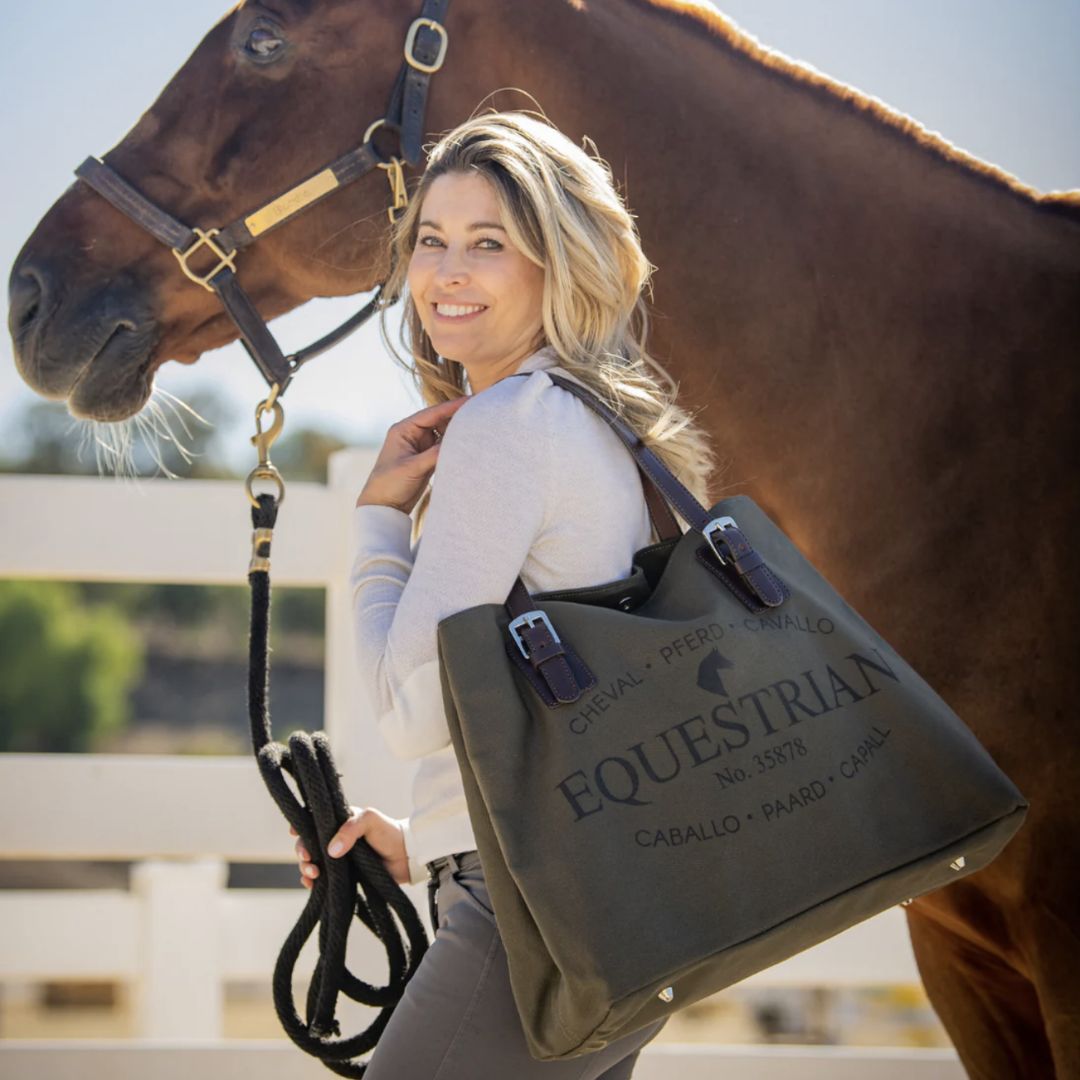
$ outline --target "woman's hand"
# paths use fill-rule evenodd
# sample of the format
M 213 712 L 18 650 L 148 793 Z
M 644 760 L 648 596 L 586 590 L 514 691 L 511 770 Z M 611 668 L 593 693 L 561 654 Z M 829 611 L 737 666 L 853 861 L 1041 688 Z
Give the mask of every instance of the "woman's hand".
M 445 429 L 454 413 L 470 396 L 465 394 L 459 398 L 429 406 L 393 424 L 389 429 L 383 446 L 361 493 L 356 502 L 357 506 L 368 504 L 385 505 L 410 513 L 420 498 L 436 465 L 440 443 L 437 433 Z
M 350 818 L 341 826 L 328 845 L 331 857 L 339 858 L 350 850 L 359 838 L 363 837 L 372 848 L 383 860 L 393 880 L 399 884 L 407 884 L 409 880 L 407 856 L 402 828 L 397 820 L 374 808 L 350 807 Z M 302 884 L 310 889 L 320 870 L 310 859 L 310 854 L 298 838 L 294 846 L 300 866 Z M 340 851 L 333 851 L 333 845 L 340 840 L 342 846 Z M 299 837 L 296 829 L 290 826 L 290 834 Z

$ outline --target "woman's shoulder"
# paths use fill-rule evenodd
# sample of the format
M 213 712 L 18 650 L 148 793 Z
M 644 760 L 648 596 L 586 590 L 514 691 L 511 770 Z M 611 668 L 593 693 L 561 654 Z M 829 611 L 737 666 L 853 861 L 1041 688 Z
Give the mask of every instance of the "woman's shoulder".
M 542 369 L 506 376 L 480 392 L 472 395 L 459 412 L 469 412 L 476 417 L 485 416 L 495 417 L 502 413 L 515 410 L 519 411 L 535 407 L 544 387 L 549 384 Z
M 456 443 L 519 438 L 523 433 L 538 434 L 548 421 L 545 397 L 553 385 L 541 369 L 505 377 L 478 393 L 471 395 L 455 413 L 447 427 L 445 438 Z
M 471 397 L 457 410 L 448 426 L 444 442 L 465 451 L 465 447 L 486 448 L 501 446 L 511 456 L 529 455 L 529 447 L 551 450 L 557 446 L 574 453 L 586 452 L 619 454 L 621 443 L 606 421 L 574 393 L 559 385 L 550 376 L 554 375 L 590 390 L 583 381 L 559 367 L 547 367 L 505 377 Z
M 464 484 L 475 482 L 478 475 L 491 479 L 506 474 L 514 475 L 543 462 L 550 454 L 552 426 L 541 399 L 548 381 L 537 371 L 521 377 L 506 377 L 468 398 L 453 414 L 442 437 L 436 477 L 455 476 Z

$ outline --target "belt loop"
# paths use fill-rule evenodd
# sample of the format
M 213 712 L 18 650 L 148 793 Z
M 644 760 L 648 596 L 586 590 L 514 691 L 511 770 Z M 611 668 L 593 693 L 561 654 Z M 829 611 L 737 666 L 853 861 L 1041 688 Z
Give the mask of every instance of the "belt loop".
M 428 878 L 428 903 L 430 920 L 433 934 L 437 933 L 439 925 L 436 898 L 438 890 L 439 880 L 437 873 Z
M 427 883 L 429 915 L 433 934 L 436 934 L 439 926 L 437 904 L 437 896 L 440 884 L 441 870 L 447 863 L 447 858 L 441 856 L 426 863 L 429 877 Z
M 429 882 L 438 880 L 442 870 L 451 866 L 455 871 L 461 869 L 465 857 L 471 853 L 467 852 L 455 852 L 447 855 L 439 856 L 425 864 L 428 872 Z

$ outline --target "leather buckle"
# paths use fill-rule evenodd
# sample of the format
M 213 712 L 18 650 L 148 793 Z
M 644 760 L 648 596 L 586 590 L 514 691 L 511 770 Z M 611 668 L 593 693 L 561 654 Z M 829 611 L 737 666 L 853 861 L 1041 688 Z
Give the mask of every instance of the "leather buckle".
M 197 238 L 183 253 L 177 248 L 172 249 L 184 274 L 190 279 L 211 292 L 215 291 L 209 283 L 212 278 L 226 266 L 235 272 L 235 258 L 238 251 L 226 252 L 212 239 L 221 231 L 216 228 L 206 231 L 194 226 L 193 231 Z M 204 245 L 219 261 L 208 273 L 200 275 L 190 268 L 188 261 L 197 250 Z
M 545 625 L 555 644 L 561 644 L 561 640 L 552 625 L 546 613 L 540 610 L 533 610 L 516 617 L 508 623 L 508 628 L 520 652 L 525 659 L 529 659 L 529 654 L 526 649 L 523 639 L 518 630 L 519 625 L 531 628 L 539 623 Z
M 423 72 L 430 73 L 438 71 L 442 66 L 448 47 L 448 33 L 442 25 L 434 20 L 423 17 L 418 17 L 412 23 L 407 34 L 404 46 L 404 58 L 409 65 Z M 438 55 L 432 64 L 427 64 L 415 58 L 413 52 L 418 31 L 424 27 L 430 28 L 439 34 L 440 40 Z
M 721 552 L 712 535 L 717 532 L 722 533 L 725 528 L 738 525 L 731 516 L 723 516 L 710 520 L 702 529 L 704 537 L 722 565 L 728 565 L 729 561 Z M 719 543 L 724 543 L 722 536 Z

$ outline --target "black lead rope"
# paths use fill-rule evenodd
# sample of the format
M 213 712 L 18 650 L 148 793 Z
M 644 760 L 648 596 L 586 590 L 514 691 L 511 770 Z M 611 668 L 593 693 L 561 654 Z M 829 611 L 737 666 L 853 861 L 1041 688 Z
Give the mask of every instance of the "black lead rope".
M 281 1025 L 295 1044 L 342 1077 L 363 1077 L 368 1063 L 349 1060 L 373 1049 L 428 947 L 428 936 L 413 904 L 387 870 L 383 860 L 363 837 L 341 859 L 326 856 L 326 846 L 350 815 L 325 732 L 295 731 L 286 745 L 273 741 L 269 713 L 269 672 L 268 641 L 270 618 L 269 553 L 279 502 L 271 493 L 252 496 L 253 556 L 248 578 L 251 588 L 250 654 L 248 699 L 252 741 L 257 764 L 269 792 L 320 869 L 302 914 L 283 945 L 273 972 L 273 1000 Z M 390 982 L 376 987 L 353 975 L 345 965 L 347 937 L 354 914 L 381 940 L 389 956 Z M 319 955 L 308 990 L 305 1021 L 297 1014 L 292 991 L 292 979 L 297 957 L 317 923 L 319 927 Z M 382 1009 L 367 1031 L 335 1041 L 329 1037 L 342 1034 L 334 1012 L 341 991 L 354 1001 Z M 283 775 L 283 769 L 292 775 L 304 802 L 298 802 Z M 405 939 L 391 915 L 392 909 L 404 929 Z

